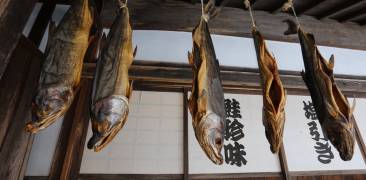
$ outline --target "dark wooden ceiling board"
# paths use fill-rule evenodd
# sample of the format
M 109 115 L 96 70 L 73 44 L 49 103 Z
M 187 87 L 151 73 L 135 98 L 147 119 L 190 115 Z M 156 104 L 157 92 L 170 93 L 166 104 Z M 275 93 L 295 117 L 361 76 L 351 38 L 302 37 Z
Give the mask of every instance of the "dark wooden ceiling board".
M 366 10 L 366 1 L 364 0 L 351 6 L 338 12 L 333 14 L 334 15 L 329 16 L 329 18 L 335 19 L 339 21 L 343 22 L 347 20 L 357 16 L 364 13 L 361 12 Z
M 366 20 L 366 13 L 362 14 L 353 18 L 349 19 L 349 21 L 354 22 L 361 24 L 364 24 Z
M 322 2 L 313 8 L 310 9 L 305 12 L 304 13 L 304 14 L 318 18 L 323 18 L 333 14 L 341 10 L 351 6 L 361 1 L 362 0 L 327 0 Z
M 294 8 L 297 14 L 297 15 L 301 15 L 302 14 L 307 10 L 312 8 L 316 6 L 325 0 L 295 0 L 294 2 L 293 0 L 294 6 Z
M 194 5 L 179 1 L 170 1 L 162 2 L 159 0 L 135 0 L 129 2 L 129 7 L 131 14 L 131 21 L 134 30 L 155 30 L 182 31 L 191 32 L 196 24 L 197 24 L 201 14 L 201 8 L 200 4 Z M 299 17 L 304 29 L 314 34 L 318 45 L 366 50 L 366 29 L 360 26 L 349 24 L 345 25 L 332 20 L 318 20 L 309 16 L 304 15 Z M 216 34 L 245 37 L 251 37 L 251 20 L 248 12 L 242 9 L 226 7 L 222 9 L 219 16 L 209 22 L 210 29 L 211 33 Z M 298 42 L 297 36 L 284 36 L 283 32 L 287 30 L 287 25 L 281 21 L 294 17 L 284 13 L 271 14 L 263 11 L 255 11 L 254 15 L 259 29 L 266 39 L 290 42 Z M 116 15 L 116 11 L 113 5 L 108 7 L 106 3 L 106 9 L 103 10 L 101 19 L 106 28 L 110 27 Z
M 286 1 L 287 0 L 257 0 L 252 6 L 253 9 L 255 10 L 259 10 L 272 12 L 276 10 L 282 6 Z

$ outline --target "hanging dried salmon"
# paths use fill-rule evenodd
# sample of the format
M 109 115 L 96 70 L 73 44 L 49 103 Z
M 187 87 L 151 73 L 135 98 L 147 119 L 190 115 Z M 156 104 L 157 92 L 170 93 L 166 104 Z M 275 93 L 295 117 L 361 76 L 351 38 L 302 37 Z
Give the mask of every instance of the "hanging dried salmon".
M 334 58 L 333 54 L 328 62 L 323 58 L 315 44 L 315 40 L 312 34 L 304 32 L 302 28 L 290 20 L 286 20 L 290 27 L 286 34 L 293 34 L 297 33 L 300 41 L 305 69 L 301 74 L 310 93 L 315 109 L 318 118 L 324 133 L 339 152 L 341 158 L 346 161 L 351 160 L 353 155 L 354 149 L 355 135 L 353 123 L 354 119 L 353 113 L 355 102 L 353 103 L 353 107 L 351 107 L 347 99 L 337 86 L 334 80 L 333 70 L 334 64 Z
M 262 90 L 263 98 L 263 107 L 262 118 L 263 124 L 265 128 L 265 132 L 267 139 L 270 144 L 270 148 L 273 153 L 277 153 L 282 143 L 283 133 L 285 121 L 285 110 L 284 110 L 286 102 L 286 93 L 283 86 L 279 76 L 276 60 L 274 58 L 268 51 L 266 45 L 262 36 L 258 30 L 254 26 L 252 32 L 257 55 L 257 59 L 260 73 Z
M 91 118 L 93 135 L 90 139 L 87 146 L 90 149 L 94 148 L 94 151 L 98 152 L 109 144 L 122 128 L 126 122 L 129 110 L 129 101 L 132 91 L 132 86 L 129 81 L 128 71 L 133 61 L 136 50 L 134 51 L 132 47 L 132 29 L 131 29 L 129 12 L 126 4 L 120 1 L 120 7 L 118 15 L 114 21 L 107 38 L 106 43 L 101 52 L 97 65 L 92 96 L 92 107 Z
M 192 66 L 193 74 L 192 92 L 189 101 L 189 109 L 192 116 L 192 122 L 196 138 L 202 148 L 211 161 L 217 164 L 223 164 L 223 158 L 221 154 L 221 150 L 224 142 L 225 118 L 224 95 L 221 83 L 219 63 L 216 57 L 207 22 L 210 17 L 212 17 L 212 12 L 214 5 L 212 0 L 207 4 L 199 23 L 194 29 L 192 34 L 193 38 L 193 46 L 192 53 L 189 53 L 189 62 Z
M 273 153 L 277 153 L 282 145 L 283 133 L 285 121 L 285 113 L 286 93 L 282 84 L 278 71 L 277 64 L 275 59 L 269 52 L 266 46 L 264 39 L 259 31 L 257 30 L 253 16 L 250 5 L 250 1 L 244 1 L 246 6 L 249 10 L 252 21 L 252 33 L 257 56 L 257 60 L 260 74 L 262 91 L 263 98 L 262 121 L 265 128 L 265 132 L 267 140 L 270 144 L 270 148 Z
M 50 23 L 48 40 L 45 53 L 45 59 L 43 63 L 38 86 L 37 91 L 32 104 L 32 120 L 26 126 L 27 131 L 34 133 L 47 127 L 58 119 L 63 116 L 68 109 L 74 97 L 76 87 L 79 85 L 84 56 L 88 47 L 89 35 L 93 22 L 96 11 L 92 0 L 77 0 L 67 12 L 56 29 L 54 22 Z

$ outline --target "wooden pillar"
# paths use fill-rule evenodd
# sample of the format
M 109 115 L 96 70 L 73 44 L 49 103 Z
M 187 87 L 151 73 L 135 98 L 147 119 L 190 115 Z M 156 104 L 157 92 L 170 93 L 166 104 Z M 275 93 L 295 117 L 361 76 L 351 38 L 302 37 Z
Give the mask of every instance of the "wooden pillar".
M 21 34 L 30 15 L 37 0 L 0 0 L 0 59 L 0 79 L 1 79 L 8 63 L 10 59 L 9 59 L 19 40 L 21 36 Z
M 188 129 L 188 89 L 184 88 L 183 91 L 183 166 L 184 172 L 183 174 L 184 180 L 188 180 L 189 178 L 189 152 Z
M 28 38 L 32 41 L 38 46 L 40 45 L 42 39 L 47 28 L 47 26 L 52 17 L 52 15 L 55 9 L 56 5 L 56 0 L 48 0 L 43 3 L 41 8 L 39 12 L 31 30 L 29 34 Z
M 48 180 L 69 179 L 77 179 L 80 169 L 83 152 L 84 150 L 86 137 L 89 120 L 90 108 L 90 101 L 92 85 L 92 80 L 82 79 L 79 89 L 72 104 L 64 118 L 58 141 L 53 159 L 51 168 Z
M 25 131 L 24 126 L 31 118 L 30 112 L 32 95 L 36 87 L 40 70 L 42 53 L 28 40 L 23 36 L 19 42 L 13 54 L 10 59 L 11 60 L 5 72 L 3 77 L 0 81 L 0 144 L 0 180 L 10 180 L 23 179 L 24 174 L 33 139 L 33 135 Z
M 287 160 L 285 152 L 283 143 L 282 142 L 279 153 L 279 158 L 281 167 L 282 175 L 282 179 L 286 180 L 290 180 L 291 178 L 290 174 L 289 173 L 288 167 Z

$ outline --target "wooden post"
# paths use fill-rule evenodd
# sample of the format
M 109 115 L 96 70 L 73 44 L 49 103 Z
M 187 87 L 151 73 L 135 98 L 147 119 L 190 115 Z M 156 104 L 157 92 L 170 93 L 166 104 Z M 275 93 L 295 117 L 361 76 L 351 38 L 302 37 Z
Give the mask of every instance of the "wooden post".
M 24 127 L 26 122 L 27 122 L 31 119 L 31 115 L 30 111 L 31 107 L 31 101 L 33 93 L 36 87 L 41 66 L 41 61 L 42 53 L 28 40 L 23 36 L 16 47 L 8 67 L 3 77 L 0 82 L 1 86 L 0 91 L 0 140 L 1 144 L 0 149 L 0 180 L 8 180 L 23 179 L 25 170 L 33 139 L 33 135 L 25 131 Z
M 32 41 L 38 46 L 39 46 L 46 30 L 47 26 L 49 22 L 52 17 L 52 15 L 56 6 L 56 0 L 50 0 L 44 2 L 39 12 L 31 30 L 29 34 L 28 38 Z
M 286 155 L 285 152 L 283 143 L 282 143 L 280 148 L 279 155 L 280 164 L 281 166 L 282 176 L 284 180 L 291 180 L 291 179 L 288 168 Z
M 77 179 L 79 173 L 86 137 L 89 120 L 90 108 L 90 101 L 92 85 L 92 80 L 82 79 L 79 89 L 73 103 L 64 118 L 58 142 L 53 159 L 52 166 L 50 171 L 49 180 L 64 179 L 66 180 L 71 179 Z
M 189 178 L 189 150 L 188 133 L 188 98 L 187 100 L 188 95 L 188 91 L 185 87 L 183 90 L 183 160 L 184 176 L 184 180 L 188 180 Z
M 0 0 L 0 59 L 0 79 L 1 79 L 9 61 L 11 55 L 13 51 L 17 45 L 20 38 L 21 38 L 21 34 L 37 0 Z

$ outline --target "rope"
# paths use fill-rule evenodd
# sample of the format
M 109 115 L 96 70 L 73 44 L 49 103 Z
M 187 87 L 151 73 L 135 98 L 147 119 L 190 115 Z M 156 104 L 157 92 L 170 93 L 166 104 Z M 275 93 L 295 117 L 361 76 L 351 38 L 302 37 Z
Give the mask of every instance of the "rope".
M 245 4 L 249 10 L 250 15 L 252 23 L 252 27 L 256 27 L 255 22 L 253 16 L 253 15 L 251 7 L 249 0 L 245 0 Z
M 208 22 L 208 20 L 206 16 L 205 17 L 204 8 L 203 0 L 201 0 L 201 13 L 202 13 L 201 17 L 207 22 Z
M 292 10 L 298 25 L 300 28 L 300 23 L 295 11 L 293 3 L 293 0 L 289 0 L 289 2 L 291 5 Z
M 123 4 L 121 0 L 120 0 L 120 9 L 125 8 L 127 6 L 128 0 L 125 0 L 125 2 Z

